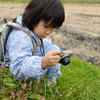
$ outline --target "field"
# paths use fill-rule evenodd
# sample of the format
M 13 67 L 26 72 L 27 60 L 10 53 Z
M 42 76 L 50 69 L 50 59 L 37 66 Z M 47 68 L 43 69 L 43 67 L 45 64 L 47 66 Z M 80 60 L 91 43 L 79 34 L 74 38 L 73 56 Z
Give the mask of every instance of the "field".
M 63 25 L 59 30 L 55 30 L 51 36 L 52 39 L 55 45 L 56 43 L 62 50 L 69 49 L 73 50 L 74 54 L 74 55 L 79 57 L 83 60 L 90 62 L 92 64 L 100 65 L 100 5 L 98 4 L 64 4 L 65 12 L 65 21 Z M 27 3 L 9 3 L 9 5 L 6 3 L 0 3 L 0 13 L 1 11 L 0 18 L 5 17 L 9 20 L 10 20 L 18 16 L 21 11 L 22 13 Z
M 100 0 L 61 0 L 61 2 L 66 3 L 82 3 L 95 4 L 100 4 Z M 25 2 L 23 3 L 30 1 L 28 0 L 0 0 L 0 2 L 23 2 L 21 3 Z
M 52 34 L 51 35 L 54 42 L 62 48 L 62 50 L 69 49 L 73 50 L 75 55 L 76 56 L 80 57 L 83 60 L 90 62 L 92 64 L 100 65 L 100 27 L 99 29 L 100 25 L 100 5 L 96 4 L 64 4 L 65 9 L 65 13 L 66 19 L 63 25 L 59 30 L 54 30 L 56 31 Z
M 29 87 L 29 85 L 30 81 L 24 81 L 13 78 L 9 71 L 1 68 L 0 71 L 0 80 L 1 84 L 0 89 L 0 100 L 9 100 L 8 98 L 12 98 L 11 100 L 22 100 L 17 98 L 23 98 L 23 100 L 27 100 L 27 99 L 24 98 L 28 98 L 28 100 L 78 100 L 100 100 L 100 89 L 99 91 L 100 83 L 100 33 L 100 4 L 73 4 L 67 3 L 69 4 L 63 4 L 65 9 L 65 14 L 66 18 L 64 23 L 62 27 L 59 29 L 54 31 L 50 36 L 55 44 L 59 45 L 62 50 L 69 49 L 73 51 L 74 53 L 73 57 L 71 59 L 71 63 L 67 66 L 61 66 L 62 76 L 57 79 L 57 83 L 59 83 L 55 86 L 51 86 L 49 87 L 42 83 L 45 83 L 45 79 L 40 82 L 43 82 L 39 84 L 35 83 L 32 85 L 34 87 Z M 23 11 L 27 3 L 0 3 L 0 18 L 5 17 L 10 21 L 14 18 L 18 16 L 19 13 Z M 23 87 L 25 83 L 27 83 L 27 87 L 24 91 L 23 89 L 23 94 L 16 95 L 16 96 L 16 99 L 12 97 L 14 97 L 15 95 L 13 94 L 17 93 L 21 93 L 22 87 Z M 33 85 L 36 84 L 35 88 Z M 98 65 L 99 66 L 94 66 L 94 65 Z M 86 62 L 84 61 L 88 61 L 88 63 Z M 93 0 L 96 1 L 98 0 Z M 36 88 L 38 87 L 39 89 Z M 41 99 L 44 98 L 46 99 Z

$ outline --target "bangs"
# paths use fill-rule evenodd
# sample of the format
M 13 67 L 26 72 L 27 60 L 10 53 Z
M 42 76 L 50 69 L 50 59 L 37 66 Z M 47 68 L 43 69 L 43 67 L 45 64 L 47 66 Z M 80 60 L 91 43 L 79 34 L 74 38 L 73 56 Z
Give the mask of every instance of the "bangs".
M 64 21 L 64 16 L 58 17 L 59 16 L 55 16 L 50 18 L 50 17 L 47 19 L 48 18 L 44 19 L 43 19 L 47 25 L 48 23 L 50 27 L 51 26 L 53 28 L 59 28 L 61 26 Z
M 59 28 L 61 26 L 65 19 L 65 14 L 63 6 L 60 4 L 61 5 L 57 4 L 55 5 L 51 7 L 53 8 L 49 9 L 47 8 L 48 11 L 44 11 L 46 12 L 41 14 L 43 15 L 42 18 L 45 22 L 45 23 L 49 23 L 50 26 L 54 28 Z

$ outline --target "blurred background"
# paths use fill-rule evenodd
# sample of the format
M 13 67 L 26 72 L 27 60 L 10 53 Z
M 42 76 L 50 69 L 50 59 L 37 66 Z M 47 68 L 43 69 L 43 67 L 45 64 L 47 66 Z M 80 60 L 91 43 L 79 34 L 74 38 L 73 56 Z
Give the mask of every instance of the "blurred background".
M 100 65 L 100 0 L 61 0 L 61 1 L 63 4 L 65 11 L 65 20 L 61 28 L 57 29 L 55 29 L 53 33 L 49 36 L 52 38 L 53 43 L 58 45 L 61 49 L 62 50 L 70 49 L 71 50 L 74 52 L 74 56 L 76 56 L 82 59 L 83 60 L 90 62 L 92 64 Z M 15 18 L 20 15 L 18 14 L 22 12 L 23 12 L 27 4 L 30 0 L 0 0 L 0 18 L 6 17 L 5 18 L 9 21 L 13 21 L 11 20 Z

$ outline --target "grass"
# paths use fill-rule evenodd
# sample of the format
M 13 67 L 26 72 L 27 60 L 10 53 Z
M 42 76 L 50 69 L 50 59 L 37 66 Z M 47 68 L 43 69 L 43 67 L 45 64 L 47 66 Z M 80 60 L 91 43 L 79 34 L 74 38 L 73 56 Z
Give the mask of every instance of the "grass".
M 100 68 L 92 65 L 84 61 L 82 61 L 78 59 L 74 58 L 76 59 L 73 59 L 72 63 L 65 67 L 66 66 L 62 66 L 62 71 L 63 75 L 59 78 L 59 81 L 61 85 L 60 88 L 61 86 L 60 90 L 61 92 L 65 92 L 66 94 L 66 89 L 67 90 L 71 88 L 74 90 L 76 90 L 75 94 L 74 92 L 74 95 L 72 91 L 71 96 L 70 98 L 72 98 L 67 100 L 79 100 L 77 99 L 83 100 L 90 100 L 92 99 L 91 97 L 94 92 L 95 96 L 95 99 L 93 99 L 94 100 L 96 99 L 96 100 L 100 100 L 100 96 L 99 98 L 100 93 L 99 86 L 100 86 L 99 84 L 100 80 L 99 82 L 100 76 Z M 80 94 L 82 94 L 82 97 L 80 97 Z M 64 83 L 64 85 L 62 85 L 63 81 Z M 88 88 L 88 92 L 87 90 L 86 88 Z M 69 93 L 69 92 L 67 93 L 68 95 Z M 86 95 L 83 94 L 85 93 Z M 85 98 L 87 99 L 82 99 Z M 60 82 L 62 81 L 62 83 Z M 76 99 L 74 99 L 75 97 Z
M 61 2 L 66 3 L 87 3 L 92 4 L 90 3 L 95 4 L 100 4 L 100 0 L 61 0 Z M 23 2 L 21 3 L 29 2 L 29 0 L 0 0 L 0 2 Z
M 0 100 L 100 100 L 100 88 L 99 90 L 100 84 L 100 66 L 98 66 L 92 65 L 87 62 L 83 61 L 78 58 L 74 57 L 71 58 L 71 62 L 69 65 L 65 66 L 61 66 L 61 70 L 62 74 L 57 80 L 57 84 L 55 85 L 48 86 L 46 83 L 45 75 L 42 79 L 40 79 L 22 80 L 14 78 L 9 71 L 9 69 L 5 68 L 4 67 L 0 69 Z
M 100 4 L 100 0 L 60 0 L 64 3 L 82 3 L 95 4 Z
M 10 2 L 15 3 L 13 2 L 18 3 L 25 3 L 31 1 L 29 0 L 0 0 L 0 2 L 9 3 Z

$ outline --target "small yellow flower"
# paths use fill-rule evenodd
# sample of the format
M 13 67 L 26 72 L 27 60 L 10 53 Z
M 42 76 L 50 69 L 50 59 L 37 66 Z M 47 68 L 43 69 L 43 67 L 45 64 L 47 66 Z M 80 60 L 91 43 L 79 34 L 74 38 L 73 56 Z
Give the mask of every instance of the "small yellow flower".
M 36 94 L 37 98 L 37 99 L 41 99 L 42 96 L 38 94 L 37 96 Z
M 69 88 L 68 92 L 72 92 L 72 88 L 73 87 Z
M 66 93 L 66 96 L 67 98 L 72 96 L 71 95 L 69 92 L 67 95 Z
M 51 78 L 47 78 L 47 81 L 52 82 L 54 80 L 52 78 L 50 79 Z

